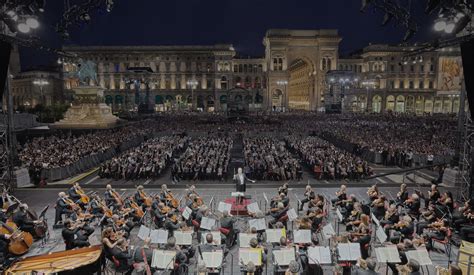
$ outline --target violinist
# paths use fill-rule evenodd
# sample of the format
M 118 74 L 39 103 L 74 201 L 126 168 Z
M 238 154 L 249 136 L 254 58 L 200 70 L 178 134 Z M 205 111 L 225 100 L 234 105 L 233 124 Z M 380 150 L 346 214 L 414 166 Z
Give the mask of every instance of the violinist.
M 396 204 L 391 204 L 385 213 L 385 214 L 382 220 L 380 220 L 380 224 L 384 227 L 387 225 L 393 225 L 399 222 L 399 216 Z
M 145 238 L 143 246 L 139 247 L 136 247 L 133 253 L 133 258 L 134 266 L 138 265 L 142 267 L 137 268 L 135 267 L 136 272 L 137 271 L 142 270 L 149 270 L 150 275 L 151 273 L 150 266 L 152 262 L 153 250 L 150 246 L 151 239 L 148 237 L 146 238 Z
M 117 244 L 118 239 L 122 237 L 121 233 L 115 233 L 113 228 L 111 227 L 106 227 L 102 232 L 102 243 L 104 250 L 105 257 L 110 260 L 112 260 L 113 250 Z
M 435 207 L 433 204 L 429 204 L 428 208 L 427 210 L 422 212 L 420 216 L 420 219 L 417 225 L 417 234 L 421 235 L 423 232 L 425 228 L 429 227 L 429 225 L 436 221 L 438 217 L 437 216 L 435 211 Z
M 64 192 L 59 192 L 58 196 L 59 196 L 56 202 L 55 211 L 55 220 L 54 225 L 56 225 L 61 222 L 62 222 L 62 215 L 65 214 L 68 216 L 73 213 L 72 207 L 73 208 L 75 204 L 68 198 Z
M 363 249 L 366 244 L 370 243 L 371 235 L 370 237 L 369 230 L 369 216 L 364 214 L 361 214 L 360 219 L 360 221 L 358 225 L 353 232 L 350 233 L 350 237 L 353 243 L 354 242 L 359 242 L 361 245 L 361 250 L 363 259 L 366 259 L 368 256 L 368 251 L 365 249 Z
M 346 185 L 341 185 L 340 189 L 335 193 L 337 197 L 331 201 L 333 205 L 333 206 L 340 205 L 343 201 L 347 200 L 347 189 Z
M 348 218 L 347 217 L 346 229 L 347 231 L 351 231 L 353 227 L 354 226 L 358 226 L 360 222 L 360 218 L 363 212 L 362 211 L 361 203 L 357 202 L 354 205 L 354 210 L 352 210 Z
M 453 213 L 454 209 L 454 201 L 452 193 L 450 191 L 446 191 L 448 192 L 443 193 L 440 198 L 438 202 L 443 206 L 450 212 L 448 213 Z
M 127 239 L 129 235 L 135 224 L 132 222 L 123 218 L 120 218 L 120 216 L 116 214 L 114 214 L 111 219 L 107 219 L 108 224 L 107 225 L 112 227 L 113 228 L 115 232 L 123 232 L 123 236 Z
M 281 202 L 279 202 L 277 206 L 277 208 L 271 209 L 268 214 L 273 218 L 269 221 L 269 226 L 273 229 L 275 225 L 279 220 L 281 218 L 287 213 L 288 209 L 289 208 L 285 208 L 284 204 Z
M 316 208 L 313 212 L 308 215 L 312 220 L 311 223 L 311 228 L 313 232 L 316 232 L 320 227 L 323 221 L 324 215 L 323 216 L 323 212 L 320 208 Z
M 412 219 L 410 216 L 406 215 L 406 216 L 401 217 L 400 221 L 392 226 L 392 229 L 396 231 L 394 233 L 393 235 L 395 239 L 402 239 L 404 238 L 411 239 L 413 238 L 414 228 L 414 224 Z
M 433 249 L 433 239 L 442 240 L 444 240 L 446 236 L 448 231 L 449 223 L 447 219 L 438 219 L 438 220 L 428 225 L 429 231 L 424 233 L 423 236 L 425 240 L 426 244 L 426 248 L 429 250 Z
M 324 196 L 320 194 L 317 194 L 315 198 L 309 202 L 308 207 L 309 209 L 316 208 L 321 208 L 319 209 L 323 210 L 325 202 Z
M 170 212 L 166 215 L 166 219 L 164 223 L 164 229 L 168 231 L 170 236 L 173 236 L 174 231 L 175 231 L 181 228 L 181 224 L 177 215 L 171 212 Z
M 354 209 L 354 205 L 357 201 L 355 194 L 350 194 L 346 200 L 339 201 L 335 204 L 340 206 L 340 211 L 344 218 L 345 219 L 347 219 L 350 214 Z
M 405 205 L 407 206 L 409 210 L 408 214 L 413 217 L 417 218 L 420 214 L 420 210 L 421 204 L 419 197 L 416 193 L 413 193 L 410 198 L 405 201 Z
M 409 195 L 408 191 L 407 190 L 407 185 L 404 183 L 402 183 L 400 187 L 400 191 L 397 194 L 396 202 L 400 205 L 404 204 L 407 199 L 408 199 Z
M 128 245 L 128 241 L 122 238 L 117 241 L 117 245 L 113 248 L 112 253 L 113 251 L 113 256 L 119 263 L 118 267 L 115 267 L 116 271 L 121 272 L 127 274 L 131 274 L 133 270 L 132 266 L 130 261 L 132 257 L 129 252 Z
M 39 223 L 39 221 L 32 220 L 29 216 L 27 212 L 28 210 L 28 205 L 24 204 L 21 204 L 17 212 L 15 212 L 12 218 L 13 222 L 17 225 L 19 229 L 23 231 L 28 232 L 34 236 L 36 235 L 35 230 L 35 224 Z
M 464 202 L 464 205 L 459 207 L 457 212 L 453 215 L 453 218 L 455 229 L 458 233 L 459 232 L 462 225 L 465 224 L 469 224 L 472 220 L 468 217 L 471 212 L 471 206 L 474 204 L 470 202 L 472 200 L 468 200 Z
M 430 202 L 434 203 L 435 204 L 437 203 L 441 196 L 436 184 L 432 184 L 431 187 L 431 188 L 428 192 L 428 197 L 426 200 L 423 195 L 422 199 L 423 197 L 425 200 L 425 208 L 427 208 Z
M 304 207 L 304 205 L 315 198 L 315 194 L 311 186 L 309 185 L 307 185 L 305 189 L 305 193 L 304 194 L 305 197 L 302 201 L 301 199 L 301 203 L 299 207 L 299 211 L 302 211 Z
M 166 216 L 170 210 L 170 208 L 165 206 L 166 205 L 162 202 L 159 202 L 156 207 L 156 209 L 152 210 L 154 215 L 154 219 L 155 225 L 159 228 L 163 227 L 164 222 L 166 218 Z
M 76 248 L 80 248 L 89 246 L 90 244 L 88 240 L 89 236 L 95 231 L 90 228 L 85 228 L 85 223 L 74 223 L 71 219 L 67 219 L 64 223 L 64 228 L 62 231 L 62 236 L 66 246 L 65 250 L 70 250 Z
M 379 191 L 377 185 L 375 185 L 371 186 L 368 190 L 367 193 L 371 202 L 372 202 L 379 197 Z
M 312 223 L 311 219 L 308 216 L 304 216 L 300 219 L 295 221 L 297 222 L 297 226 L 298 230 L 311 230 L 312 228 Z
M 92 215 L 97 216 L 105 214 L 104 211 L 104 206 L 105 206 L 102 202 L 100 197 L 97 195 L 95 194 L 91 196 L 91 199 L 89 205 L 88 210 Z
M 282 186 L 278 188 L 278 193 L 284 193 L 286 197 L 288 194 L 288 189 L 289 185 L 288 182 L 285 182 Z
M 371 205 L 373 208 L 373 213 L 375 217 L 379 220 L 383 219 L 385 215 L 386 209 L 385 210 L 386 197 L 382 195 L 373 201 Z
M 225 235 L 224 236 L 223 241 L 225 241 L 227 247 L 231 247 L 233 244 L 235 240 L 238 233 L 238 232 L 239 231 L 234 228 L 235 221 L 236 221 L 234 217 L 229 214 L 227 210 L 224 210 L 222 214 L 222 218 L 220 220 L 220 224 L 221 228 L 223 228 L 229 231 L 229 233 Z

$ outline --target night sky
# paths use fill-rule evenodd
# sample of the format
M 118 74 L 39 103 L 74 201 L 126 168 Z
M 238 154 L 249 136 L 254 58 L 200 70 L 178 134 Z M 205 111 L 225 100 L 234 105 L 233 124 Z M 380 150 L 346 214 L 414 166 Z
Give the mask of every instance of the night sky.
M 62 15 L 64 9 L 63 0 L 49 0 L 41 18 L 42 28 L 34 34 L 43 40 L 45 45 L 58 48 L 65 44 L 88 45 L 201 45 L 220 43 L 231 43 L 242 56 L 263 56 L 264 50 L 262 43 L 266 30 L 273 28 L 304 29 L 316 29 L 325 28 L 338 29 L 343 39 L 340 46 L 340 53 L 345 54 L 372 43 L 401 43 L 406 28 L 392 23 L 385 27 L 381 26 L 383 14 L 372 9 L 364 13 L 359 12 L 360 0 L 115 0 L 115 6 L 111 13 L 103 11 L 91 15 L 92 21 L 87 25 L 70 28 L 71 41 L 62 41 L 54 27 Z M 417 15 L 417 21 L 420 25 L 419 32 L 410 42 L 431 40 L 435 37 L 431 21 L 422 12 L 426 1 L 414 1 L 412 9 Z M 56 60 L 54 56 L 41 51 L 26 49 L 21 49 L 22 68 L 27 68 L 38 65 L 47 65 Z M 70 0 L 71 4 L 78 1 Z

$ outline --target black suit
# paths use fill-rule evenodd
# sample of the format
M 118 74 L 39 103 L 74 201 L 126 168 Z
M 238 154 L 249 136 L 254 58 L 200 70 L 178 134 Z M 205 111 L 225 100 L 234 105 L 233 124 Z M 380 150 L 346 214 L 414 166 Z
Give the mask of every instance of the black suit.
M 60 198 L 58 198 L 56 202 L 55 210 L 56 210 L 55 216 L 55 220 L 54 224 L 56 224 L 60 221 L 62 221 L 62 214 L 71 214 L 72 212 L 73 211 L 69 209 L 69 204 L 66 203 L 64 199 Z
M 17 225 L 20 230 L 34 234 L 34 222 L 28 217 L 26 213 L 20 210 L 21 211 L 17 211 L 13 216 L 13 222 Z

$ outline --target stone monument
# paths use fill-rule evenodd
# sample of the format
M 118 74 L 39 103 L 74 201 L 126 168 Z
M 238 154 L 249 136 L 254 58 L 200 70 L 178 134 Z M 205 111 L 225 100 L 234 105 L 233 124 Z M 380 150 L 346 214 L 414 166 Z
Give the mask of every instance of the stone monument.
M 105 104 L 103 100 L 104 96 L 104 91 L 101 87 L 97 86 L 97 79 L 96 64 L 91 61 L 84 61 L 80 58 L 77 72 L 76 71 L 65 74 L 66 77 L 71 77 L 79 79 L 79 86 L 74 88 L 74 100 L 72 105 L 67 111 L 63 119 L 53 125 L 54 128 L 69 129 L 103 129 L 110 128 L 116 125 L 119 119 L 119 118 L 113 115 L 110 107 Z

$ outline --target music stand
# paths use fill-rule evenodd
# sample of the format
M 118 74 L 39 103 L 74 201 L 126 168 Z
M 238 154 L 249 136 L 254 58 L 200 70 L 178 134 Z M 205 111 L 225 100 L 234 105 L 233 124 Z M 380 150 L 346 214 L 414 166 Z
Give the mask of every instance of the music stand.
M 19 205 L 19 203 L 17 202 L 13 204 L 8 207 L 6 211 L 6 215 L 8 216 L 14 212 Z
M 44 218 L 44 220 L 46 224 L 46 238 L 43 238 L 42 241 L 42 246 L 44 246 L 45 245 L 47 240 L 49 240 L 50 236 L 47 219 L 46 217 L 46 213 L 49 208 L 50 205 L 49 204 L 45 206 L 38 217 L 38 219 Z
M 50 205 L 46 205 L 40 213 L 41 214 L 37 217 L 40 219 L 44 217 L 45 217 L 46 213 L 49 208 Z M 46 221 L 46 218 L 45 219 Z

